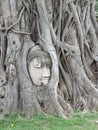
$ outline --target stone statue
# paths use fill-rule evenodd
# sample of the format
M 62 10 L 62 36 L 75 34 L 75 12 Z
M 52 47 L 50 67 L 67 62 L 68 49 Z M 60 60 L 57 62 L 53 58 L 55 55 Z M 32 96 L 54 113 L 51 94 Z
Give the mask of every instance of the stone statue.
M 29 50 L 28 59 L 27 58 L 28 68 L 29 74 L 33 84 L 37 86 L 39 86 L 44 85 L 44 86 L 48 84 L 51 76 L 51 60 L 49 54 L 41 49 L 37 44 L 36 46 L 35 46 Z

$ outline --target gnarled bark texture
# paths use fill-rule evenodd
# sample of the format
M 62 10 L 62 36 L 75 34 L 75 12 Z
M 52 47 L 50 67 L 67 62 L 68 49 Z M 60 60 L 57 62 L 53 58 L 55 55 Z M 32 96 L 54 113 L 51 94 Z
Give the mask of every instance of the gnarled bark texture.
M 84 111 L 93 111 L 98 110 L 98 46 L 98 27 L 94 13 L 94 0 L 1 0 L 0 3 L 0 114 L 7 113 L 16 113 L 20 111 L 26 112 L 25 113 L 26 118 L 28 118 L 34 113 L 44 113 L 55 114 L 62 117 L 67 118 L 65 117 L 74 110 L 78 109 Z M 51 78 L 47 86 L 37 86 L 32 83 L 28 70 L 27 61 L 27 57 L 30 49 L 36 45 L 41 46 L 42 50 L 47 52 L 50 55 L 52 63 L 51 72 Z

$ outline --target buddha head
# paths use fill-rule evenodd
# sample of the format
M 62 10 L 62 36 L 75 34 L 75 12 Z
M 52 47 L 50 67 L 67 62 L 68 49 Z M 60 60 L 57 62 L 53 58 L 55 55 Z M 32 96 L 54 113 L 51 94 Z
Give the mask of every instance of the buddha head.
M 51 59 L 48 53 L 44 51 L 42 51 L 42 49 L 38 46 L 34 46 L 36 47 L 31 48 L 28 54 L 28 69 L 30 76 L 31 79 L 33 84 L 37 86 L 39 86 L 44 85 L 44 86 L 48 84 L 50 79 L 51 73 Z

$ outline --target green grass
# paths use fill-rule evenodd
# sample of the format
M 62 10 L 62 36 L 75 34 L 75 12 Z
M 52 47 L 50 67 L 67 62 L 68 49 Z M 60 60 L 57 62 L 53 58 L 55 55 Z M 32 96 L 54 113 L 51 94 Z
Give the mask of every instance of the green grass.
M 18 118 L 18 116 L 13 114 L 9 116 L 6 116 L 4 119 L 0 120 L 0 130 L 98 130 L 98 124 L 94 122 L 97 120 L 98 120 L 98 113 L 86 113 L 88 114 L 75 113 L 72 118 L 65 120 L 66 119 L 59 118 L 55 116 L 45 115 L 47 116 L 41 115 L 34 115 L 31 120 L 28 121 L 20 118 Z

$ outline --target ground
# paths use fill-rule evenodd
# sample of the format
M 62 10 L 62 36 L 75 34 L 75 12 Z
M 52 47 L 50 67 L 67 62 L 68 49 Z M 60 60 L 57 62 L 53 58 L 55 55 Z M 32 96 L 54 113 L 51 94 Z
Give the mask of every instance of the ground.
M 21 116 L 18 116 L 13 114 L 9 116 L 9 114 L 8 116 L 7 114 L 5 118 L 0 120 L 0 130 L 98 130 L 98 123 L 96 122 L 98 119 L 98 113 L 89 113 L 81 114 L 80 112 L 76 112 L 71 118 L 66 120 L 61 118 L 55 117 L 57 116 L 45 115 L 47 116 L 43 115 L 34 115 L 31 120 L 28 121 L 23 119 L 23 118 L 21 117 L 25 115 L 21 114 L 20 114 Z

